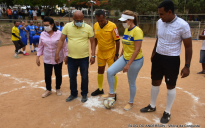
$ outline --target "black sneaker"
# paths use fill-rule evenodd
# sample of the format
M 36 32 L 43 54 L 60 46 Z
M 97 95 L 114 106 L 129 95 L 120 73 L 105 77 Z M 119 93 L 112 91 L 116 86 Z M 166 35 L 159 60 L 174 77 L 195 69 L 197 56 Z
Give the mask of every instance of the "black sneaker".
M 146 107 L 141 109 L 140 111 L 143 112 L 152 112 L 156 111 L 156 107 L 154 108 L 152 108 L 150 104 Z
M 83 95 L 85 96 L 82 96 L 81 102 L 83 103 L 87 101 L 87 95 Z
M 92 92 L 91 96 L 96 96 L 102 94 L 104 94 L 103 88 L 101 92 L 99 89 L 98 87 L 98 89 L 93 92 Z
M 77 98 L 77 96 L 74 96 L 70 95 L 66 100 L 66 102 L 69 102 Z
M 160 121 L 160 122 L 166 124 L 164 123 L 168 123 L 171 117 L 171 114 L 164 112 L 162 117 Z

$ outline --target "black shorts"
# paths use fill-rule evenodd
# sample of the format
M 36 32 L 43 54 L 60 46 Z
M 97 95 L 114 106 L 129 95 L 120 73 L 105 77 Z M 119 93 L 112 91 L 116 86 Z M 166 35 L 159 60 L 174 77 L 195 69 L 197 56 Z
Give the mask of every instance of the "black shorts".
M 172 86 L 176 86 L 176 82 L 179 74 L 180 62 L 180 57 L 178 56 L 167 56 L 156 53 L 152 59 L 152 67 L 151 76 L 152 80 L 162 80 L 164 75 L 165 77 L 165 81 L 167 85 Z
M 21 40 L 17 40 L 19 41 L 13 41 L 14 44 L 16 49 L 15 52 L 18 53 L 18 50 L 26 46 L 25 45 Z

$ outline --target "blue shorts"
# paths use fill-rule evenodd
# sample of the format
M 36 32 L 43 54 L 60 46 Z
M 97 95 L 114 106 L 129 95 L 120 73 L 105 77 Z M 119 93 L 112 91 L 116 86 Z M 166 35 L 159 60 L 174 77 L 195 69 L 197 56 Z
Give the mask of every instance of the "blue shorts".
M 40 36 L 38 35 L 34 35 L 33 38 L 33 42 L 35 46 L 37 43 L 39 43 L 39 40 Z
M 27 38 L 25 37 L 26 38 L 22 38 L 21 40 L 26 46 L 27 44 Z
M 29 42 L 31 46 L 34 42 L 33 39 L 33 36 L 29 36 Z

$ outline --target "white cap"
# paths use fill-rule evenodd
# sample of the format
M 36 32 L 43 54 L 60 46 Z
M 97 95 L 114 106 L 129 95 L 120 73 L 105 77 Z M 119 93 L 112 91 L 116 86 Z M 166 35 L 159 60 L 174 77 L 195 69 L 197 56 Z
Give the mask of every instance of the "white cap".
M 122 14 L 120 19 L 117 20 L 124 21 L 125 21 L 129 19 L 134 19 L 134 16 L 130 16 L 128 15 Z

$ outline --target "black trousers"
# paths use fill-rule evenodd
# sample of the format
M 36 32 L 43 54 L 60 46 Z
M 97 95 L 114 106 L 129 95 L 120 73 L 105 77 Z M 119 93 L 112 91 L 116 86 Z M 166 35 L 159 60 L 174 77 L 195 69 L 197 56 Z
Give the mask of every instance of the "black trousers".
M 60 87 L 62 83 L 62 69 L 63 61 L 62 63 L 56 64 L 55 65 L 49 64 L 44 63 L 45 80 L 46 85 L 46 89 L 50 91 L 51 91 L 52 87 L 51 88 L 52 78 L 51 80 L 53 68 L 54 66 L 54 70 L 56 78 L 56 89 L 60 89 Z

